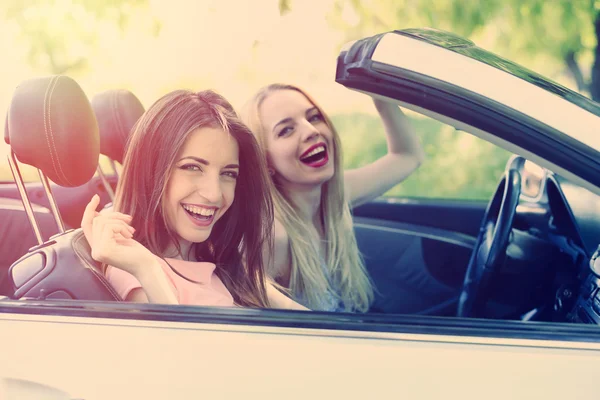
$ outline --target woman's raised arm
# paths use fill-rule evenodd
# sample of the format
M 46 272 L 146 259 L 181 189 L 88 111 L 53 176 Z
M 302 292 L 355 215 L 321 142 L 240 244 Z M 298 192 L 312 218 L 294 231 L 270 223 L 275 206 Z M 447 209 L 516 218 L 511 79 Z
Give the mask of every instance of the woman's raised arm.
M 381 117 L 385 128 L 388 150 L 387 154 L 372 163 L 359 168 L 345 171 L 344 176 L 346 189 L 350 203 L 354 207 L 369 201 L 381 195 L 409 176 L 412 172 L 418 168 L 424 159 L 424 153 L 416 134 L 408 119 L 396 104 L 374 98 L 374 104 Z

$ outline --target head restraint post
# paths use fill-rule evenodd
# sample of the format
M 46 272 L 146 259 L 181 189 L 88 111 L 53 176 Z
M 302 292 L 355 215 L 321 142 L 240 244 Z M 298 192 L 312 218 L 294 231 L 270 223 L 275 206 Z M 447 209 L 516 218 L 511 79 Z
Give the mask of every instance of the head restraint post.
M 103 171 L 100 165 L 100 163 L 97 168 L 97 172 L 103 185 L 111 200 L 112 201 L 114 201 L 115 194 Z
M 56 222 L 60 234 L 65 232 L 64 223 L 61 216 L 56 202 L 51 189 L 50 184 L 48 179 L 42 170 L 38 169 L 39 177 L 48 198 L 51 210 Z
M 119 171 L 118 171 L 116 162 L 114 160 L 110 159 L 110 163 L 115 175 L 116 175 L 118 179 L 120 176 Z
M 34 214 L 29 197 L 25 188 L 16 157 L 13 151 L 11 151 L 7 158 L 8 158 L 9 166 L 11 170 L 13 177 L 18 189 L 26 214 L 34 232 L 37 241 L 39 245 L 44 243 L 39 227 L 35 218 Z

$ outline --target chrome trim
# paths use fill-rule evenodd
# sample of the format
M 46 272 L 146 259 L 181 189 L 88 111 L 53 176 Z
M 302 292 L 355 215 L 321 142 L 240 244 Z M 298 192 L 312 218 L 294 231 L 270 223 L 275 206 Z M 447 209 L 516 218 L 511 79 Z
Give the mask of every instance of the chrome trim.
M 111 186 L 107 179 L 105 174 L 104 174 L 100 165 L 98 165 L 97 170 L 97 172 L 103 185 L 109 196 L 112 202 L 113 200 L 114 202 L 114 191 L 113 191 Z
M 531 197 L 521 192 L 520 197 L 524 200 L 528 202 L 535 202 L 533 203 L 541 202 L 545 196 L 545 189 L 548 172 L 546 168 L 539 166 L 539 168 L 543 170 L 543 175 L 540 179 L 541 182 L 538 193 L 535 197 Z M 534 162 L 518 155 L 514 154 L 509 158 L 506 164 L 506 169 L 510 168 L 518 159 L 523 160 L 519 164 L 514 167 L 518 169 L 522 176 L 525 169 L 525 165 L 528 161 L 536 165 Z
M 65 233 L 65 227 L 57 205 L 51 190 L 50 184 L 48 179 L 42 170 L 38 169 L 40 180 L 45 191 L 50 205 L 51 210 L 60 233 Z
M 379 340 L 466 345 L 499 346 L 507 346 L 525 348 L 564 349 L 575 350 L 588 350 L 600 352 L 600 343 L 594 342 L 582 342 L 555 340 L 502 338 L 492 337 L 440 335 L 438 334 L 404 333 L 370 331 L 336 330 L 287 327 L 226 324 L 168 321 L 164 320 L 156 321 L 147 321 L 141 320 L 61 316 L 57 315 L 37 315 L 0 313 L 0 321 L 13 321 L 76 325 L 99 326 L 116 326 L 136 328 L 185 330 L 223 332 L 233 332 L 255 334 L 286 335 L 314 337 L 327 337 L 345 339 L 362 339 Z
M 9 164 L 13 177 L 18 189 L 24 209 L 36 237 L 36 239 L 39 245 L 44 243 L 39 227 L 35 218 L 34 214 L 29 197 L 26 190 L 24 186 L 23 179 L 19 169 L 18 164 L 15 153 L 11 149 L 10 154 L 7 156 Z

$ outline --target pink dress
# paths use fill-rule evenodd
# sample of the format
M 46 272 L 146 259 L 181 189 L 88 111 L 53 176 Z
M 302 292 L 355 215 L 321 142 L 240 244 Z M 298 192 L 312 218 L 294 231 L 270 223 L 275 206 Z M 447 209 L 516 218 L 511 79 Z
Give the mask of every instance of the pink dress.
M 179 303 L 185 305 L 220 306 L 234 306 L 233 297 L 220 279 L 214 272 L 216 267 L 214 263 L 204 262 L 193 262 L 168 258 L 168 262 L 172 268 L 159 258 L 161 266 L 173 288 Z M 126 299 L 130 292 L 137 288 L 141 288 L 141 284 L 133 275 L 114 267 L 108 266 L 106 274 L 107 279 L 122 299 Z

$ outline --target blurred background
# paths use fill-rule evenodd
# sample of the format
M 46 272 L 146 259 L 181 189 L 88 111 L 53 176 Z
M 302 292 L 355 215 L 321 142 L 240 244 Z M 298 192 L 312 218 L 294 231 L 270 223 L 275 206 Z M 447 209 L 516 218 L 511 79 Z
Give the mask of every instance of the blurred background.
M 65 74 L 77 80 L 89 97 L 108 89 L 128 89 L 138 96 L 146 108 L 168 91 L 183 88 L 195 90 L 213 89 L 224 95 L 238 109 L 261 86 L 277 81 L 296 84 L 308 90 L 332 118 L 343 140 L 346 168 L 357 167 L 373 160 L 386 152 L 383 128 L 369 97 L 348 90 L 334 82 L 336 56 L 345 42 L 389 30 L 416 27 L 431 27 L 450 31 L 472 40 L 479 46 L 505 57 L 596 100 L 600 97 L 600 67 L 597 63 L 600 0 L 220 0 L 3 0 L 0 4 L 0 48 L 2 71 L 0 82 L 0 115 L 2 122 L 14 88 L 22 80 L 53 74 Z M 486 200 L 491 196 L 509 153 L 472 136 L 410 113 L 429 158 L 415 174 L 387 194 L 391 196 Z M 12 181 L 6 162 L 7 146 L 2 142 L 0 146 L 0 181 Z M 26 179 L 35 179 L 31 171 L 26 171 Z

